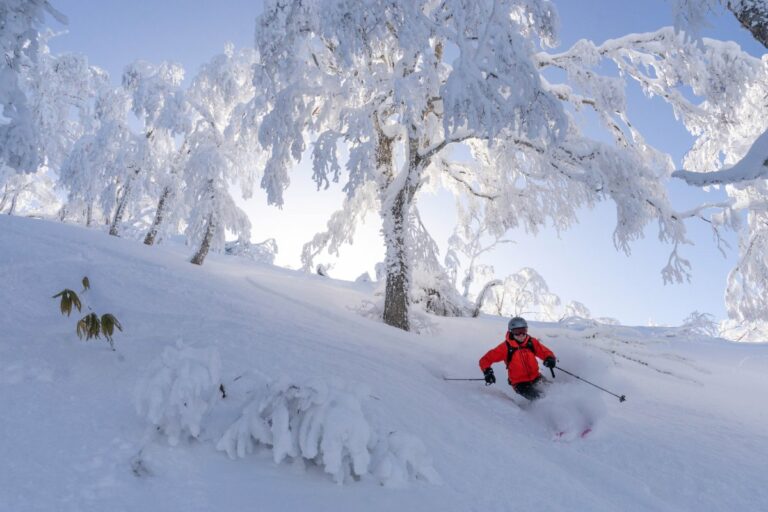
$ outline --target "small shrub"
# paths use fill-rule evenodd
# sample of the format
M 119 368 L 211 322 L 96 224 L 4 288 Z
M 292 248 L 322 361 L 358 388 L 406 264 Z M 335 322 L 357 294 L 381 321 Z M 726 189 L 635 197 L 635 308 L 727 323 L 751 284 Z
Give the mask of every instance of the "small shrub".
M 115 328 L 122 332 L 122 326 L 118 320 L 113 314 L 109 313 L 104 314 L 100 317 L 87 306 L 91 312 L 87 314 L 76 323 L 76 332 L 79 338 L 87 340 L 95 338 L 100 338 L 102 334 L 109 343 L 112 349 L 114 350 L 113 336 Z M 64 289 L 51 298 L 61 298 L 60 303 L 60 310 L 63 316 L 65 314 L 69 317 L 74 306 L 80 313 L 82 310 L 82 302 L 77 293 L 70 289 Z M 86 275 L 82 280 L 83 289 L 81 293 L 87 292 L 90 288 L 90 281 Z

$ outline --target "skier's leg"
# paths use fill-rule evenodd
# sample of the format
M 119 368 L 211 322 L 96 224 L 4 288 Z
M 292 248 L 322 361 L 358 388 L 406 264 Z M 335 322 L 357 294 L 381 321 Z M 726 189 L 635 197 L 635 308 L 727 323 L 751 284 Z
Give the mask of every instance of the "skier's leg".
M 536 383 L 538 382 L 538 378 L 537 380 L 526 382 L 518 383 L 512 386 L 515 392 L 519 394 L 528 400 L 533 401 L 541 397 L 541 391 L 537 388 Z

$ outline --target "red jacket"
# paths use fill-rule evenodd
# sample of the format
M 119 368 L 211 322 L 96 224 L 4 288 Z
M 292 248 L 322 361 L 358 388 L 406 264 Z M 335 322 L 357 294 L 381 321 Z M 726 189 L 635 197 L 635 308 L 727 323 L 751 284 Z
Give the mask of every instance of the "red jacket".
M 543 360 L 549 357 L 554 357 L 553 352 L 541 343 L 538 339 L 529 336 L 520 344 L 508 333 L 505 341 L 489 351 L 480 359 L 479 364 L 482 371 L 488 368 L 494 363 L 506 361 L 508 354 L 508 342 L 514 349 L 511 360 L 508 365 L 508 379 L 512 385 L 533 380 L 540 376 L 539 368 L 536 357 Z M 527 347 L 532 346 L 532 350 Z

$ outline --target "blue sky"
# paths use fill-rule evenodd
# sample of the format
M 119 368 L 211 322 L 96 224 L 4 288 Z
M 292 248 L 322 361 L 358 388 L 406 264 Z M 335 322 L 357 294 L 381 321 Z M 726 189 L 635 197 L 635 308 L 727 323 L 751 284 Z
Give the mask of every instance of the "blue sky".
M 733 248 L 725 259 L 715 247 L 707 224 L 689 224 L 692 246 L 685 248 L 683 255 L 691 260 L 694 274 L 691 284 L 663 286 L 659 272 L 665 263 L 669 248 L 656 242 L 655 226 L 650 226 L 645 239 L 634 244 L 631 257 L 616 252 L 611 241 L 615 206 L 607 202 L 583 214 L 580 225 L 559 237 L 548 231 L 534 238 L 523 233 L 509 233 L 515 243 L 495 253 L 490 261 L 502 277 L 527 265 L 537 269 L 563 301 L 578 300 L 587 305 L 595 316 L 610 316 L 629 324 L 659 323 L 677 325 L 694 309 L 724 318 L 723 293 L 727 274 L 735 262 L 736 237 L 729 237 Z M 136 1 L 111 0 L 52 0 L 53 5 L 69 17 L 68 33 L 56 38 L 51 45 L 54 52 L 69 51 L 86 54 L 91 62 L 107 70 L 116 83 L 124 66 L 138 58 L 156 62 L 167 59 L 184 65 L 188 77 L 229 42 L 238 46 L 253 45 L 254 20 L 260 10 L 259 0 L 188 0 Z M 280 247 L 279 264 L 296 267 L 301 244 L 323 227 L 326 217 L 338 204 L 339 190 L 316 193 L 310 184 L 307 170 L 297 169 L 283 210 L 266 207 L 263 194 L 257 194 L 246 206 L 254 222 L 253 240 L 276 237 Z M 581 38 L 599 41 L 631 33 L 649 31 L 671 24 L 671 7 L 664 0 L 562 0 L 556 3 L 561 16 L 561 41 L 564 48 Z M 645 98 L 637 87 L 629 95 L 630 115 L 650 143 L 672 155 L 678 165 L 692 140 L 684 128 L 675 122 L 670 110 L 661 100 Z M 357 247 L 345 248 L 331 275 L 349 279 L 372 269 L 381 248 L 374 218 L 357 237 Z M 733 40 L 755 56 L 763 51 L 727 12 L 712 16 L 711 27 L 703 29 L 703 36 Z M 421 199 L 420 209 L 437 242 L 443 243 L 452 230 L 443 213 L 448 198 L 440 195 Z M 717 191 L 708 193 L 674 182 L 671 191 L 674 205 L 682 209 L 703 199 L 712 200 L 723 196 Z

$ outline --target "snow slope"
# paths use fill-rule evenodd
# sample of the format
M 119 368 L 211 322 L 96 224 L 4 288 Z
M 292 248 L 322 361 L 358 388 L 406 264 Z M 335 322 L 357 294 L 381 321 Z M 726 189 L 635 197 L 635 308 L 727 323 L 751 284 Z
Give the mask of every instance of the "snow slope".
M 447 382 L 441 376 L 480 377 L 477 359 L 502 339 L 505 318 L 454 319 L 433 318 L 432 334 L 410 335 L 359 315 L 361 303 L 376 300 L 369 285 L 341 282 L 213 254 L 202 268 L 186 263 L 190 251 L 176 246 L 148 247 L 91 230 L 44 221 L 1 216 L 0 229 L 0 511 L 226 511 L 230 510 L 399 511 L 723 511 L 768 509 L 768 490 L 764 476 L 768 452 L 768 344 L 738 344 L 720 340 L 682 338 L 669 329 L 589 325 L 534 324 L 531 332 L 554 350 L 562 367 L 627 397 L 626 403 L 559 372 L 545 399 L 529 407 L 503 383 L 487 388 L 480 382 Z M 233 403 L 249 394 L 243 376 L 257 373 L 273 378 L 341 380 L 370 397 L 363 406 L 373 424 L 389 431 L 405 432 L 423 440 L 442 484 L 416 480 L 397 488 L 384 487 L 369 477 L 337 484 L 318 467 L 292 462 L 274 463 L 267 449 L 234 461 L 215 448 L 218 434 L 237 417 Z M 231 394 L 218 405 L 200 439 L 171 446 L 153 431 L 134 409 L 134 390 L 145 369 L 180 340 L 194 347 L 217 347 L 222 359 L 222 382 Z M 113 312 L 126 330 L 115 335 L 116 352 L 103 341 L 78 341 L 73 318 L 62 317 L 52 296 L 66 286 L 78 290 L 83 276 L 88 276 L 92 287 L 85 299 L 100 313 Z M 556 431 L 574 432 L 588 425 L 594 427 L 590 436 L 557 438 Z M 137 472 L 135 462 L 141 449 L 142 468 Z

